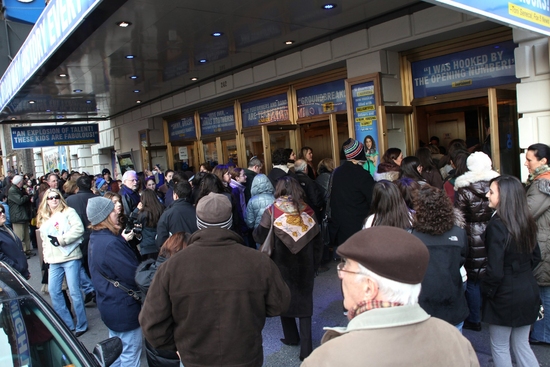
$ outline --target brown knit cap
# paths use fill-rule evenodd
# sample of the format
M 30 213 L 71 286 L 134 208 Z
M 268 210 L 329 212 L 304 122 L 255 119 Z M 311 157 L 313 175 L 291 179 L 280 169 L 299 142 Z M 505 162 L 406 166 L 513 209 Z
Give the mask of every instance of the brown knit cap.
M 383 277 L 399 282 L 409 284 L 416 284 L 421 283 L 427 269 L 429 260 L 429 252 L 421 240 L 404 230 L 399 228 L 386 226 L 376 226 L 357 232 L 337 248 L 337 253 L 342 257 L 356 261 L 371 271 Z

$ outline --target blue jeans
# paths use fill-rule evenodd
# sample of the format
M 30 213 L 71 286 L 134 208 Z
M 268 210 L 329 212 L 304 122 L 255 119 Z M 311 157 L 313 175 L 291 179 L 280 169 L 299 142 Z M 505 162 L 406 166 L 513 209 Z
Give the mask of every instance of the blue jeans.
M 550 287 L 545 287 L 539 286 L 540 295 L 545 312 L 545 317 L 541 320 L 535 322 L 531 335 L 532 340 L 550 343 Z
M 475 281 L 468 279 L 465 294 L 469 310 L 469 315 L 466 320 L 467 321 L 473 323 L 481 323 L 481 313 L 482 301 L 480 285 L 479 281 Z
M 140 367 L 140 360 L 142 349 L 142 331 L 140 327 L 134 330 L 123 332 L 117 332 L 109 329 L 109 337 L 117 336 L 121 339 L 123 346 L 122 353 L 118 359 L 110 366 L 113 367 Z
M 80 288 L 80 279 L 79 272 L 82 267 L 80 260 L 71 260 L 63 263 L 50 264 L 49 269 L 49 283 L 48 288 L 54 309 L 69 328 L 69 329 L 78 331 L 85 331 L 88 327 L 83 298 Z M 73 320 L 65 302 L 62 292 L 63 277 L 66 277 L 73 308 L 76 314 L 77 323 L 75 328 Z
M 87 294 L 94 291 L 94 288 L 92 283 L 84 268 L 84 266 L 81 266 L 79 272 L 80 281 L 80 285 L 84 294 Z

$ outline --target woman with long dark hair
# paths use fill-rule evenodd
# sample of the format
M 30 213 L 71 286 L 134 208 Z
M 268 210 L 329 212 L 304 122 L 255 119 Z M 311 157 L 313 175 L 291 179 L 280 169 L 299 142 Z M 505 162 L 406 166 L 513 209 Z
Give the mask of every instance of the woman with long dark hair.
M 549 165 L 550 155 L 550 147 L 545 144 L 533 144 L 527 148 L 525 165 L 528 169 L 530 174 L 527 183 L 527 202 L 530 210 L 537 224 L 537 239 L 542 253 L 550 254 L 550 169 Z M 546 310 L 550 310 L 550 256 L 545 256 L 534 271 L 534 274 L 539 286 L 540 293 L 543 305 Z M 550 344 L 550 316 L 548 316 L 536 322 L 533 328 L 530 341 L 533 344 Z
M 158 201 L 158 197 L 154 190 L 146 189 L 141 192 L 140 202 L 138 205 L 138 215 L 137 219 L 141 225 L 142 233 L 140 245 L 140 254 L 142 255 L 142 259 L 151 258 L 156 258 L 158 254 L 158 250 L 155 243 L 156 236 L 157 232 L 156 228 L 161 215 L 164 210 L 164 206 Z
M 367 135 L 364 139 L 363 143 L 364 147 L 366 160 L 363 168 L 367 170 L 373 176 L 374 176 L 378 162 L 378 158 L 379 154 L 377 150 L 376 144 L 374 139 L 371 135 Z
M 408 156 L 402 160 L 400 168 L 399 179 L 405 177 L 409 178 L 416 181 L 422 185 L 427 183 L 421 174 L 423 168 L 421 165 L 420 161 L 417 157 L 413 156 Z
M 540 260 L 541 256 L 536 237 L 537 227 L 528 207 L 525 192 L 519 180 L 515 177 L 504 175 L 492 179 L 487 195 L 489 206 L 496 211 L 487 226 L 485 233 L 485 242 L 488 260 L 486 274 L 481 281 L 481 288 L 484 299 L 481 320 L 489 324 L 492 357 L 495 367 L 511 366 L 510 345 L 514 352 L 518 366 L 525 367 L 539 365 L 528 343 L 530 327 L 537 319 L 540 303 L 539 289 L 533 274 L 533 270 Z
M 272 259 L 278 267 L 291 292 L 291 301 L 288 310 L 281 315 L 281 320 L 284 337 L 281 341 L 287 345 L 301 345 L 299 360 L 305 359 L 312 351 L 311 324 L 311 318 L 313 311 L 313 293 L 314 277 L 320 263 L 323 247 L 318 224 L 316 222 L 314 212 L 304 201 L 305 194 L 297 180 L 288 176 L 284 176 L 278 180 L 275 192 L 275 202 L 265 210 L 259 225 L 254 232 L 254 238 L 257 243 L 264 243 L 269 233 L 270 227 L 274 226 L 273 234 L 275 238 Z M 299 318 L 300 327 L 298 331 L 295 318 Z
M 371 211 L 369 217 L 367 217 L 363 228 L 369 228 L 375 226 L 391 226 L 401 228 L 406 230 L 412 228 L 412 221 L 411 214 L 397 186 L 393 183 L 387 180 L 383 180 L 378 182 L 374 185 L 373 194 L 371 205 Z
M 381 162 L 378 166 L 377 170 L 373 177 L 375 181 L 385 180 L 392 181 L 396 180 L 398 178 L 401 164 L 403 157 L 402 151 L 398 148 L 389 148 L 382 157 Z
M 421 175 L 427 183 L 436 188 L 443 189 L 443 180 L 439 171 L 439 170 L 433 160 L 431 150 L 426 147 L 422 147 L 417 150 L 415 155 L 419 160 L 422 168 Z

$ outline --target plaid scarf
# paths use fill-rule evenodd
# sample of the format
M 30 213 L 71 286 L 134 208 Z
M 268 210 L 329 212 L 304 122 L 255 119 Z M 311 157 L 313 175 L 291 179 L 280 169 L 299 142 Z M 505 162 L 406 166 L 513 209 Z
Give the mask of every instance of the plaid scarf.
M 358 315 L 362 313 L 373 309 L 382 308 L 388 308 L 400 306 L 403 306 L 403 304 L 395 302 L 384 301 L 374 300 L 368 301 L 363 301 L 356 305 L 353 309 L 349 310 L 347 316 L 349 321 Z

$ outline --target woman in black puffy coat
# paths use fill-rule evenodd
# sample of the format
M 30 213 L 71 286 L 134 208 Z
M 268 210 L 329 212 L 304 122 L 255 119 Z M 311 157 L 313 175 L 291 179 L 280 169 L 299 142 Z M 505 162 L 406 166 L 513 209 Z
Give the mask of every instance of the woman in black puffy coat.
M 465 228 L 468 236 L 468 253 L 465 264 L 467 275 L 466 297 L 470 312 L 464 324 L 464 328 L 476 331 L 481 331 L 481 301 L 480 278 L 485 272 L 487 257 L 484 241 L 481 237 L 486 228 L 488 222 L 491 218 L 493 211 L 490 207 L 486 194 L 489 189 L 490 180 L 498 176 L 497 172 L 493 171 L 491 159 L 484 152 L 477 152 L 470 155 L 467 160 L 468 171 L 456 178 L 455 183 L 455 207 L 461 211 L 466 222 Z

